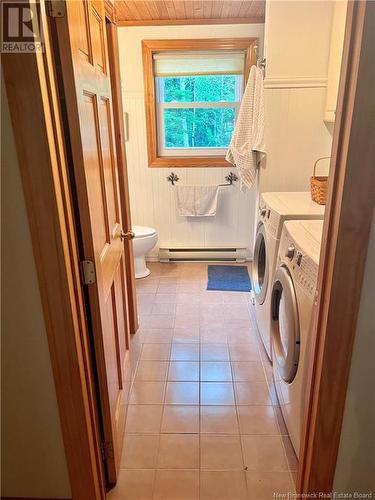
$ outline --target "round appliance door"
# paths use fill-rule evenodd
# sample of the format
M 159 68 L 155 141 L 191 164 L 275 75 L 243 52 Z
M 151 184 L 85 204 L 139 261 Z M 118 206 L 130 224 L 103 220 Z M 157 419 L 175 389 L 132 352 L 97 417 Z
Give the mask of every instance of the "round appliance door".
M 277 364 L 278 371 L 283 380 L 288 383 L 291 383 L 295 377 L 298 366 L 300 350 L 300 337 L 298 309 L 294 285 L 290 274 L 287 267 L 282 265 L 275 274 L 271 298 L 271 328 L 273 355 L 273 362 Z
M 254 249 L 253 272 L 253 287 L 255 298 L 258 304 L 262 305 L 265 299 L 268 285 L 269 265 L 268 251 L 266 241 L 266 235 L 264 223 L 260 223 L 257 228 L 256 239 Z

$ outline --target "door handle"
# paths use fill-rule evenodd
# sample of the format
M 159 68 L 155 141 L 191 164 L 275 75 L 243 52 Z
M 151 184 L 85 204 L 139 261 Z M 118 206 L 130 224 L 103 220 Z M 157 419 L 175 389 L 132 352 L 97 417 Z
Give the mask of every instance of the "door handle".
M 125 232 L 122 230 L 121 229 L 120 237 L 122 241 L 127 240 L 129 240 L 134 239 L 135 235 L 136 234 L 132 231 Z

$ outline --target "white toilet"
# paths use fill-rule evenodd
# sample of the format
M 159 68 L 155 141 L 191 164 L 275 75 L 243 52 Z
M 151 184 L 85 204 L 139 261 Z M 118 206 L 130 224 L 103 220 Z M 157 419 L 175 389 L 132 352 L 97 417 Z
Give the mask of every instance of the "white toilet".
M 140 226 L 134 225 L 133 230 L 135 236 L 133 240 L 133 244 L 135 267 L 135 278 L 143 278 L 149 275 L 152 272 L 146 267 L 145 256 L 148 253 L 153 249 L 156 244 L 158 240 L 158 235 L 155 229 L 150 227 Z

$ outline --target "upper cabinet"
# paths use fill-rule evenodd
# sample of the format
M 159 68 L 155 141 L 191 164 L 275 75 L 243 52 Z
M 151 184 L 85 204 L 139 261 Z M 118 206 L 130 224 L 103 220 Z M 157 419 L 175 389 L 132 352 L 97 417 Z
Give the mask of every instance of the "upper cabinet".
M 332 123 L 335 121 L 336 108 L 340 76 L 342 55 L 345 29 L 347 6 L 347 2 L 343 0 L 335 2 L 332 26 L 328 72 L 327 87 L 324 121 Z

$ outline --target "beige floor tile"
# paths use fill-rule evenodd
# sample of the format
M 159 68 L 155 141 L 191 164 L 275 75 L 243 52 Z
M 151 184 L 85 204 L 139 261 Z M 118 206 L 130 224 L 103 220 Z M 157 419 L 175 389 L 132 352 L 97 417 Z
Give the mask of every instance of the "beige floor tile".
M 167 376 L 168 366 L 168 362 L 164 361 L 140 361 L 137 368 L 136 377 L 136 381 L 162 381 L 166 380 Z
M 157 464 L 157 460 L 159 440 L 159 434 L 152 435 L 130 434 L 126 434 L 125 437 L 121 461 L 121 468 L 142 469 L 148 468 L 155 469 Z
M 215 291 L 209 291 L 205 290 L 207 291 L 202 291 L 200 295 L 200 302 L 202 306 L 214 304 L 223 304 L 223 296 L 221 292 Z
M 263 381 L 265 380 L 265 376 L 262 364 L 260 361 L 250 361 L 244 362 L 232 361 L 233 376 L 233 380 L 239 382 L 256 381 L 258 380 Z
M 223 300 L 224 304 L 246 304 L 246 301 L 245 294 L 241 292 L 223 292 L 222 295 Z
M 201 433 L 228 434 L 238 434 L 239 432 L 236 410 L 234 406 L 201 406 Z
M 160 294 L 175 294 L 177 291 L 177 287 L 178 287 L 177 283 L 160 283 L 157 289 L 157 293 Z
M 173 332 L 173 340 L 172 338 L 173 343 L 198 343 L 200 339 L 199 327 L 191 326 L 193 327 L 185 328 L 175 328 Z
M 164 400 L 165 382 L 149 382 L 136 379 L 131 389 L 129 404 L 163 404 Z
M 199 361 L 199 344 L 190 344 L 178 343 L 172 345 L 171 354 L 171 361 Z
M 153 315 L 174 315 L 175 313 L 175 304 L 165 303 L 155 303 L 152 308 L 151 313 Z
M 201 471 L 200 482 L 200 496 L 201 500 L 243 500 L 247 499 L 247 489 L 245 472 L 241 471 Z
M 257 332 L 252 329 L 252 328 L 248 326 L 245 328 L 239 328 L 230 324 L 226 326 L 228 338 L 229 343 L 238 343 L 253 344 L 258 345 L 258 341 Z M 244 336 L 245 340 L 239 343 L 238 339 L 242 336 Z M 237 336 L 237 340 L 232 340 L 232 337 L 234 337 Z
M 239 304 L 234 303 L 230 304 L 224 303 L 223 309 L 222 310 L 225 316 L 229 318 L 232 318 L 245 319 L 249 318 L 250 314 L 247 306 L 246 303 L 237 303 Z
M 153 490 L 155 471 L 153 470 L 120 470 L 120 471 L 116 487 L 109 492 L 107 496 L 108 500 L 151 500 L 153 497 Z
M 199 406 L 167 405 L 164 408 L 162 420 L 161 431 L 163 433 L 199 433 Z
M 249 500 L 273 500 L 276 494 L 285 495 L 286 499 L 288 494 L 293 494 L 295 491 L 289 472 L 276 472 L 248 471 L 246 474 L 248 489 Z M 294 498 L 291 495 L 290 498 Z
M 194 294 L 181 292 L 176 294 L 176 300 L 177 304 L 200 304 L 200 295 L 196 293 Z
M 142 342 L 145 343 L 153 343 L 151 344 L 159 343 L 170 344 L 172 340 L 173 332 L 173 330 L 169 329 L 148 329 L 143 331 L 143 337 Z
M 142 301 L 138 300 L 138 314 L 141 316 L 150 315 L 154 306 L 153 299 L 150 299 L 146 301 Z M 142 297 L 146 296 L 146 294 L 145 295 L 141 295 L 138 297 Z
M 226 326 L 230 326 L 231 328 L 244 329 L 252 327 L 252 322 L 250 317 L 246 318 L 248 319 L 236 318 L 225 318 L 225 324 Z
M 199 382 L 168 382 L 167 384 L 165 400 L 165 404 L 174 405 L 199 405 Z
M 162 405 L 129 405 L 127 414 L 126 427 L 126 433 L 159 433 L 160 429 L 163 407 Z
M 156 500 L 199 500 L 199 471 L 189 470 L 158 470 L 156 472 L 154 498 Z
M 199 381 L 199 362 L 179 361 L 171 361 L 169 365 L 168 378 L 169 381 L 193 381 L 191 382 Z
M 258 346 L 255 344 L 248 343 L 244 344 L 239 344 L 235 343 L 229 345 L 230 357 L 231 361 L 260 361 L 260 356 Z
M 157 464 L 157 468 L 178 469 L 199 469 L 199 434 L 161 434 L 159 448 Z
M 172 293 L 156 293 L 154 300 L 154 303 L 157 304 L 175 304 L 176 302 L 176 294 Z
M 171 285 L 175 284 L 176 285 L 180 283 L 181 278 L 178 276 L 160 276 L 159 281 L 159 285 L 166 285 L 170 284 Z
M 285 454 L 281 438 L 280 436 L 241 435 L 245 466 L 250 470 L 273 471 L 284 471 L 288 470 Z
M 201 362 L 201 381 L 214 382 L 232 382 L 232 375 L 231 366 L 229 362 Z
M 151 315 L 149 316 L 145 316 L 140 319 L 140 327 L 153 328 L 157 329 L 164 328 L 173 328 L 175 320 L 175 315 Z
M 176 314 L 174 325 L 175 328 L 184 328 L 199 327 L 199 316 L 196 316 L 184 313 L 178 313 L 180 314 Z
M 218 344 L 211 343 L 209 344 L 201 344 L 201 361 L 229 361 L 229 352 L 228 347 L 226 343 Z
M 279 429 L 277 425 L 276 420 L 272 406 L 255 406 L 245 405 L 243 406 L 238 406 L 237 408 L 241 434 L 270 435 L 279 435 Z
M 192 303 L 184 302 L 182 303 L 178 303 L 176 306 L 176 314 L 181 314 L 185 315 L 187 314 L 198 317 L 200 315 L 200 311 L 201 307 L 199 303 Z
M 253 382 L 237 382 L 233 385 L 235 386 L 237 405 L 272 405 L 267 385 L 265 381 L 255 381 Z
M 206 405 L 235 405 L 233 383 L 209 382 L 201 382 L 201 404 Z
M 140 359 L 146 361 L 165 361 L 169 360 L 171 348 L 170 344 L 144 344 L 142 350 Z
M 201 469 L 218 470 L 224 470 L 231 469 L 244 470 L 240 437 L 237 435 L 203 435 L 202 433 L 200 442 L 201 460 Z
M 222 343 L 227 343 L 227 333 L 225 329 L 222 325 L 218 327 L 206 326 L 201 326 L 200 330 L 201 342 L 204 343 L 215 343 L 213 344 Z
M 228 335 L 228 343 L 231 344 L 240 344 L 253 343 L 253 345 L 255 345 L 253 342 L 251 329 L 247 331 L 245 330 L 239 330 Z

